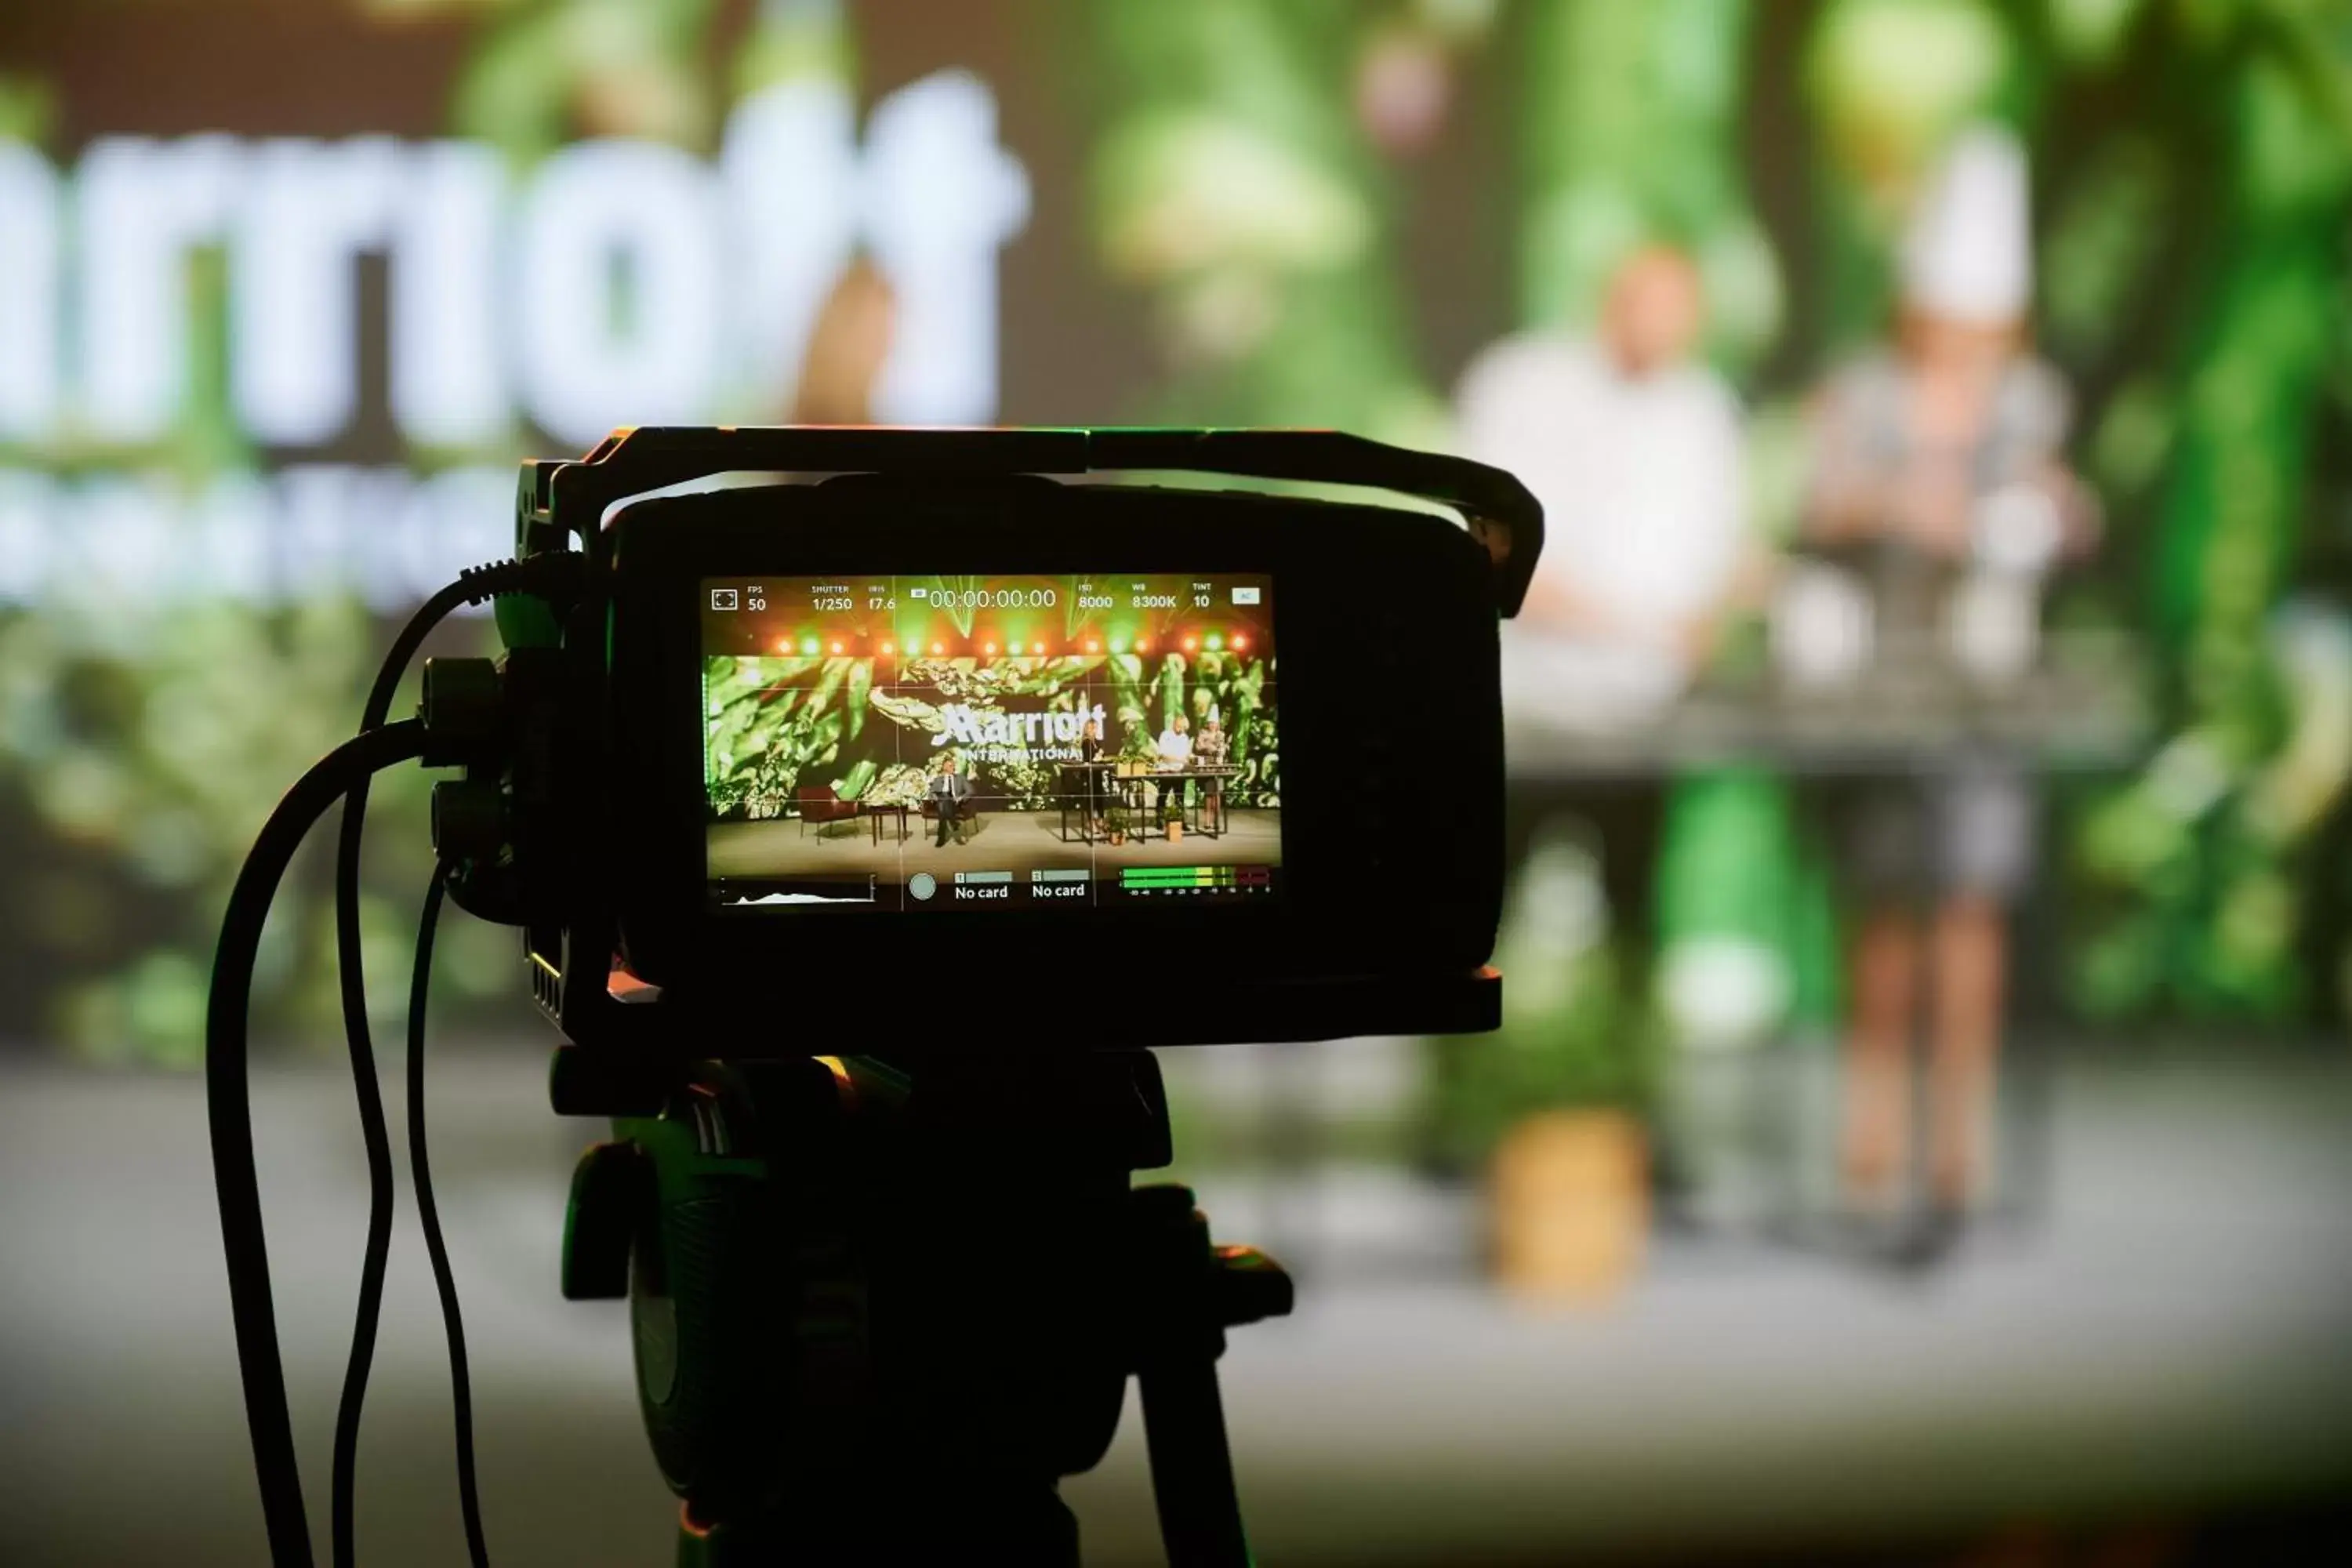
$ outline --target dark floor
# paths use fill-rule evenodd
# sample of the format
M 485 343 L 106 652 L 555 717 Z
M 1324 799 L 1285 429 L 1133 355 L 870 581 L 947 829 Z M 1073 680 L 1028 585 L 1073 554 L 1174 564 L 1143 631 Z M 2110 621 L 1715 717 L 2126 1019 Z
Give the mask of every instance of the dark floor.
M 2179 1563 L 2199 1539 L 2297 1541 L 2337 1516 L 2311 1510 L 2352 1480 L 2352 1064 L 2246 1054 L 2156 1067 L 2077 1065 L 2059 1083 L 2052 1207 L 2043 1221 L 1969 1238 L 1942 1269 L 1906 1276 L 1754 1241 L 1662 1238 L 1644 1279 L 1612 1310 L 1562 1318 L 1515 1310 L 1469 1278 L 1471 1204 L 1377 1166 L 1337 1166 L 1307 1181 L 1207 1176 L 1200 1184 L 1223 1235 L 1289 1234 L 1305 1248 L 1307 1288 L 1297 1317 L 1237 1333 L 1224 1368 L 1233 1440 L 1259 1559 L 1271 1563 L 1580 1562 Z M 251 1564 L 263 1555 L 226 1317 L 199 1083 L 17 1066 L 0 1074 L 0 1560 L 12 1564 Z M 487 1515 L 495 1562 L 591 1568 L 668 1562 L 671 1510 L 638 1434 L 622 1311 L 558 1300 L 553 1273 L 570 1159 L 592 1130 L 544 1115 L 541 1041 L 436 1065 L 436 1165 L 474 1344 Z M 326 1450 L 359 1254 L 362 1184 L 345 1083 L 325 1061 L 270 1075 L 257 1091 L 278 1296 L 315 1521 L 324 1528 Z M 439 1329 L 406 1201 L 363 1456 L 362 1537 L 371 1564 L 458 1562 Z M 1141 1447 L 1131 1413 L 1108 1462 L 1068 1486 L 1096 1565 L 1157 1561 Z M 1187 1104 L 1215 1105 L 1214 1078 L 1244 1058 L 1201 1056 L 1175 1068 Z M 1341 1045 L 1322 1093 L 1351 1094 Z

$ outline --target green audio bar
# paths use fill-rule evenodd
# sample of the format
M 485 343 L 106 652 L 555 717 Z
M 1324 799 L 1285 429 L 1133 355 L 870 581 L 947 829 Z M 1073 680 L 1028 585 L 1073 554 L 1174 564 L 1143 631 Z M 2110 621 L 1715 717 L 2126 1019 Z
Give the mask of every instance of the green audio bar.
M 1121 884 L 1129 887 L 1184 887 L 1232 885 L 1237 881 L 1234 867 L 1155 867 L 1121 868 Z

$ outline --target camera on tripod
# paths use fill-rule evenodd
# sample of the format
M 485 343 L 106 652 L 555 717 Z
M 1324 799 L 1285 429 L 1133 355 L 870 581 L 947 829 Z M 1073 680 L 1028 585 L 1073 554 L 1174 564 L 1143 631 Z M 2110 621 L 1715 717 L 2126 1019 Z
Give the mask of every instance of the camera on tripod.
M 418 610 L 379 675 L 361 731 L 289 791 L 256 843 L 225 917 L 206 1032 L 214 1153 L 250 1426 L 276 1563 L 311 1561 L 270 1300 L 244 1064 L 250 975 L 270 897 L 309 825 L 344 801 L 336 901 L 344 1006 L 372 1175 L 371 1230 L 334 1458 L 334 1560 L 352 1562 L 356 1439 L 390 1234 L 391 1168 L 359 973 L 358 839 L 371 773 L 405 761 L 464 771 L 435 786 L 435 854 L 409 1011 L 410 1160 L 451 1344 L 462 1500 L 473 1563 L 488 1561 L 474 1479 L 462 1322 L 432 1200 L 422 1116 L 423 1005 L 441 900 L 520 929 L 533 995 L 561 1032 L 550 1096 L 558 1113 L 612 1119 L 576 1170 L 563 1247 L 562 1293 L 629 1301 L 642 1416 L 681 1511 L 679 1563 L 1077 1562 L 1076 1527 L 1055 1486 L 1100 1459 L 1137 1378 L 1163 1538 L 1175 1568 L 1247 1562 L 1215 1374 L 1226 1329 L 1289 1310 L 1289 1277 L 1255 1248 L 1215 1246 L 1189 1190 L 1129 1183 L 1172 1156 L 1154 1046 L 1487 1030 L 1498 1022 L 1503 773 L 1497 618 L 1517 612 L 1541 542 L 1540 510 L 1500 471 L 1322 431 L 642 429 L 619 432 L 582 460 L 524 465 L 515 560 L 474 571 Z M 420 716 L 387 722 L 400 673 L 441 615 L 493 598 L 506 657 L 427 661 Z M 1307 494 L 1299 486 L 1381 490 L 1423 508 Z

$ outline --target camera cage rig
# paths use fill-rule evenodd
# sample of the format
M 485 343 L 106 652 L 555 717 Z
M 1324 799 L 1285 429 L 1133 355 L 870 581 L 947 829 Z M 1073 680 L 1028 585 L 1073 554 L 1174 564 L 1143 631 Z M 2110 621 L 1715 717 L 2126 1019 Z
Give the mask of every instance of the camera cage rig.
M 558 781 L 609 776 L 596 702 L 611 675 L 607 620 L 615 559 L 609 523 L 623 505 L 723 474 L 910 475 L 928 484 L 1171 473 L 1381 491 L 1438 503 L 1454 511 L 1492 563 L 1493 605 L 1507 618 L 1521 605 L 1543 538 L 1540 506 L 1513 475 L 1466 459 L 1400 448 L 1336 431 L 1305 429 L 709 427 L 642 427 L 619 429 L 582 459 L 526 461 L 517 488 L 517 560 L 574 552 L 583 560 L 574 599 L 500 596 L 498 623 L 509 650 L 503 694 L 428 664 L 425 711 L 445 734 L 501 731 L 504 742 L 485 745 L 466 780 L 436 790 L 436 844 L 459 866 L 449 885 L 452 900 L 479 917 L 520 926 L 535 1002 L 575 1049 L 562 1052 L 554 1093 L 560 1109 L 601 1112 L 633 1096 L 615 1080 L 667 1073 L 659 987 L 643 984 L 624 963 L 622 917 L 608 886 L 582 878 L 579 859 L 557 847 L 607 841 L 595 805 Z M 1463 1033 L 1493 1028 L 1499 1020 L 1499 976 L 1485 965 L 1458 973 L 1383 973 L 1286 981 L 1255 987 L 1246 1005 L 1225 1010 L 1225 1034 L 1204 1035 L 1211 1019 L 1123 1018 L 1097 1045 L 1117 1047 L 1339 1037 L 1366 1033 Z M 469 706 L 483 717 L 450 716 Z

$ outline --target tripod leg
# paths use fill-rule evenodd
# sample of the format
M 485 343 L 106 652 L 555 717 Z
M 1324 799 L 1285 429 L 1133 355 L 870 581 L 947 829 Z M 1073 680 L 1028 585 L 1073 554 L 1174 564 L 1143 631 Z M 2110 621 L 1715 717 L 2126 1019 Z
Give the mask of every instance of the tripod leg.
M 1246 1568 L 1250 1561 L 1239 1508 L 1216 1369 L 1227 1329 L 1289 1313 L 1293 1294 L 1291 1279 L 1276 1262 L 1253 1247 L 1212 1247 L 1208 1223 L 1185 1186 L 1168 1184 L 1137 1188 L 1128 1194 L 1139 1290 L 1136 1364 L 1159 1521 L 1171 1568 Z
M 1237 1497 L 1214 1360 L 1201 1356 L 1173 1356 L 1144 1364 L 1139 1376 L 1156 1507 L 1170 1568 L 1245 1568 L 1250 1561 Z

